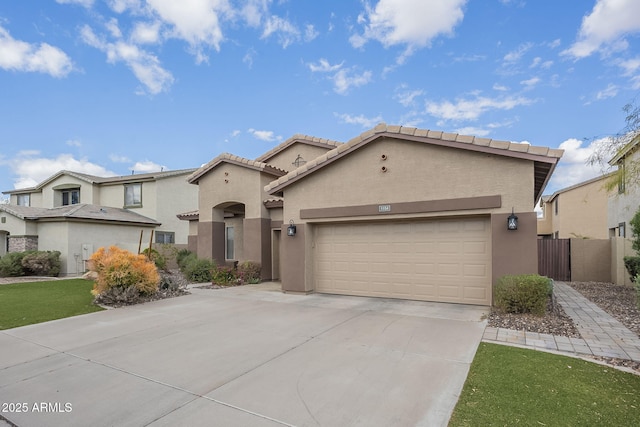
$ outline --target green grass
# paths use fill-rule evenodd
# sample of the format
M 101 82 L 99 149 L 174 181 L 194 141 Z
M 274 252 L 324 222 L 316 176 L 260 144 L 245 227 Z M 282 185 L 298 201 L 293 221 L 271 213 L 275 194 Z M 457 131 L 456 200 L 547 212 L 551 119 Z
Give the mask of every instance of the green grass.
M 67 280 L 58 280 L 0 285 L 0 330 L 2 330 L 47 321 L 104 310 L 98 306 L 93 305 L 93 297 L 90 292 L 93 285 L 92 281 L 81 279 L 69 279 Z
M 471 367 L 470 372 L 449 424 L 450 427 L 469 426 L 640 426 L 640 376 L 582 360 L 538 351 L 485 343 L 481 343 Z

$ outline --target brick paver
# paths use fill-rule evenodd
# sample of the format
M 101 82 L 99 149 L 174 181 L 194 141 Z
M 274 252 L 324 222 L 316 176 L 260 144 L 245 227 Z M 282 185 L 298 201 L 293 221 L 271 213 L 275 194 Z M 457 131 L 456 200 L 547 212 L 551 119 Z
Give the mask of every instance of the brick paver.
M 483 337 L 483 341 L 520 345 L 540 349 L 545 349 L 582 355 L 591 355 L 640 361 L 640 338 L 626 327 L 568 285 L 562 282 L 554 282 L 554 293 L 558 302 L 563 308 L 567 315 L 571 317 L 582 338 L 565 337 L 499 328 L 487 327 Z

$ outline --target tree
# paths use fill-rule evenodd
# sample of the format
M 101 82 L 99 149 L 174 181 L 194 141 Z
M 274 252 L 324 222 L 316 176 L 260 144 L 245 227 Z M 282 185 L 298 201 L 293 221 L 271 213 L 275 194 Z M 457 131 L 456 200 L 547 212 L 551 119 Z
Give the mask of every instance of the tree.
M 615 170 L 611 172 L 609 163 L 617 154 L 621 153 L 633 144 L 640 146 L 640 106 L 634 101 L 625 105 L 622 110 L 625 114 L 625 126 L 620 132 L 607 138 L 599 140 L 595 145 L 594 151 L 586 162 L 590 165 L 599 165 L 604 173 L 612 173 L 606 184 L 607 190 L 611 190 L 624 180 L 625 185 L 636 185 L 640 184 L 640 158 L 634 160 L 629 158 L 625 158 L 624 167 L 619 167 Z

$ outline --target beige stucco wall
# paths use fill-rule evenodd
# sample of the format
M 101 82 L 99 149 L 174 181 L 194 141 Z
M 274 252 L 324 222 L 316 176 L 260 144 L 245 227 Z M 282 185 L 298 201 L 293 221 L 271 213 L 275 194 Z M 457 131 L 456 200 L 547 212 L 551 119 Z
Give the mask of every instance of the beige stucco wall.
M 292 218 L 297 223 L 301 222 L 299 215 L 300 207 L 316 208 L 409 202 L 414 201 L 450 199 L 495 195 L 502 195 L 502 208 L 475 212 L 474 214 L 511 212 L 512 207 L 518 212 L 531 212 L 534 206 L 533 193 L 534 183 L 533 162 L 525 160 L 429 145 L 411 141 L 405 142 L 387 138 L 373 142 L 300 181 L 285 188 L 284 222 Z M 426 216 L 441 216 L 441 212 L 422 215 Z M 466 212 L 448 212 L 450 216 Z M 383 154 L 387 155 L 387 160 L 380 159 Z M 382 172 L 381 167 L 386 167 L 387 172 Z
M 57 207 L 62 205 L 62 200 L 59 192 L 54 188 L 65 187 L 80 187 L 80 203 L 87 204 L 95 204 L 93 186 L 86 181 L 67 175 L 63 175 L 46 184 L 42 189 L 42 205 L 39 207 L 50 208 Z
M 270 165 L 286 171 L 290 171 L 296 168 L 293 163 L 299 155 L 306 161 L 308 162 L 329 151 L 329 149 L 335 147 L 319 147 L 312 145 L 301 143 L 295 143 L 265 161 Z
M 537 218 L 537 235 L 551 235 L 553 232 L 553 226 L 552 217 L 553 213 L 552 208 L 552 204 L 544 202 L 542 208 L 542 212 L 544 216 Z
M 98 223 L 82 222 L 45 222 L 40 224 L 39 233 L 38 249 L 43 251 L 50 250 L 57 250 L 61 252 L 61 276 L 82 274 L 84 271 L 77 272 L 74 254 L 82 254 L 82 244 L 90 244 L 94 251 L 101 247 L 106 247 L 114 245 L 137 254 L 140 238 L 140 233 L 143 229 L 142 249 L 148 246 L 151 229 L 135 225 L 107 225 Z
M 587 281 L 610 282 L 612 267 L 611 262 L 612 240 L 608 239 L 571 239 L 571 281 Z
M 199 189 L 199 222 L 209 222 L 214 220 L 212 210 L 216 206 L 230 202 L 243 203 L 245 207 L 245 218 L 265 218 L 270 216 L 264 206 L 263 201 L 269 196 L 264 191 L 264 186 L 276 177 L 271 176 L 252 169 L 229 163 L 222 163 L 201 178 L 198 185 Z
M 552 232 L 559 232 L 559 238 L 576 238 L 607 239 L 609 235 L 607 223 L 607 208 L 609 195 L 603 187 L 604 181 L 599 180 L 560 193 L 555 197 L 559 200 L 558 209 L 558 214 L 555 213 L 555 206 L 550 206 L 549 212 L 552 222 Z
M 622 285 L 632 286 L 633 284 L 624 264 L 624 256 L 638 256 L 635 250 L 632 249 L 632 240 L 619 237 L 613 237 L 611 240 L 611 282 Z
M 153 219 L 161 223 L 161 226 L 157 227 L 155 231 L 175 232 L 175 244 L 187 244 L 189 229 L 188 222 L 178 219 L 176 215 L 180 213 L 196 210 L 198 202 L 198 187 L 187 182 L 186 175 L 165 178 L 155 181 L 142 181 L 142 206 L 126 208 L 133 212 Z M 124 207 L 124 183 L 101 186 L 99 204 L 121 208 Z

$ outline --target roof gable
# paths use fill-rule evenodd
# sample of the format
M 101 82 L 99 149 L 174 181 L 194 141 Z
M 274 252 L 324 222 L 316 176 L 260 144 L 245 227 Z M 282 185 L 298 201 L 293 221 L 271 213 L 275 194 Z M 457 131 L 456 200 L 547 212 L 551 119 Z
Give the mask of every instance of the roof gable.
M 320 138 L 300 134 L 296 134 L 282 143 L 257 158 L 256 161 L 268 163 L 271 158 L 284 151 L 291 146 L 297 143 L 315 146 L 325 148 L 329 150 L 343 144 L 343 143 L 336 141 Z
M 192 184 L 197 184 L 200 179 L 222 163 L 231 164 L 269 174 L 273 176 L 278 177 L 285 175 L 286 171 L 274 167 L 266 163 L 247 159 L 227 153 L 223 153 L 218 156 L 191 174 L 187 179 L 188 182 Z
M 292 171 L 267 185 L 264 190 L 270 194 L 277 194 L 293 183 L 298 181 L 356 150 L 374 141 L 384 138 L 391 138 L 459 149 L 468 150 L 533 161 L 534 165 L 534 203 L 539 199 L 557 163 L 563 154 L 563 150 L 553 149 L 490 139 L 429 130 L 398 126 L 389 126 L 382 123 L 319 157 Z

